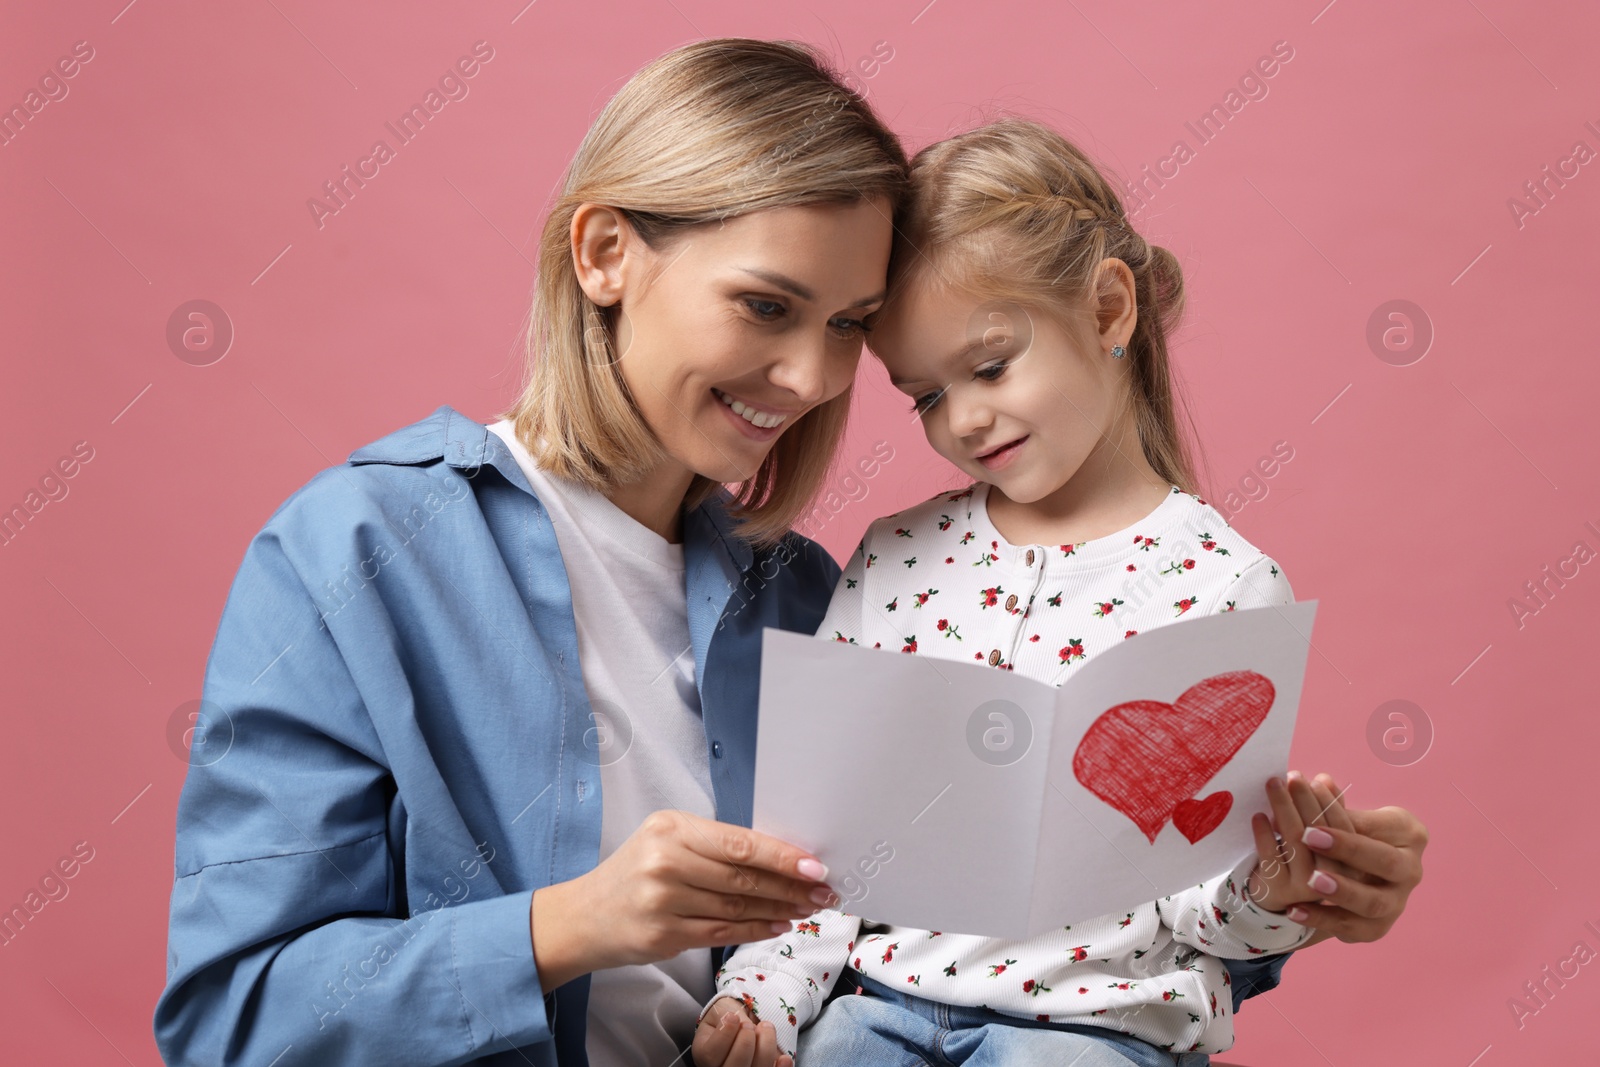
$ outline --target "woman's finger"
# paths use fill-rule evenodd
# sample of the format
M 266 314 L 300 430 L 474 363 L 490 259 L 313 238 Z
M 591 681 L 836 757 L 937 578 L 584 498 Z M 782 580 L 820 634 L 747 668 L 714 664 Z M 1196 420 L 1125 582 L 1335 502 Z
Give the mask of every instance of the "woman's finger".
M 1408 810 L 1394 806 L 1388 806 L 1372 810 L 1350 808 L 1348 812 L 1357 832 L 1395 846 L 1420 854 L 1428 842 L 1428 834 L 1424 825 Z
M 837 895 L 824 883 L 793 879 L 758 867 L 736 864 L 708 857 L 690 848 L 680 855 L 678 876 L 683 883 L 711 893 L 733 895 L 788 904 L 804 911 L 780 914 L 779 918 L 803 917 L 824 906 L 822 898 L 838 904 Z
M 826 867 L 810 853 L 775 837 L 745 827 L 709 820 L 683 812 L 692 833 L 687 838 L 695 849 L 708 857 L 739 865 L 772 871 L 778 874 L 808 881 L 821 882 L 827 875 Z
M 1378 940 L 1386 931 L 1386 927 L 1376 921 L 1357 916 L 1343 908 L 1312 903 L 1301 903 L 1290 908 L 1291 918 L 1300 924 L 1332 935 L 1345 942 L 1364 942 Z
M 708 891 L 692 885 L 681 885 L 674 888 L 666 906 L 672 914 L 691 919 L 706 919 L 730 921 L 747 921 L 762 920 L 787 924 L 814 914 L 817 910 L 814 905 L 795 905 L 790 902 L 765 898 Z
M 1304 844 L 1320 856 L 1325 856 L 1338 861 L 1354 871 L 1374 876 L 1382 881 L 1410 888 L 1421 881 L 1420 857 L 1407 849 L 1399 848 L 1365 834 L 1324 827 L 1315 827 L 1313 832 L 1303 837 Z M 1331 844 L 1322 845 L 1317 842 L 1332 838 Z

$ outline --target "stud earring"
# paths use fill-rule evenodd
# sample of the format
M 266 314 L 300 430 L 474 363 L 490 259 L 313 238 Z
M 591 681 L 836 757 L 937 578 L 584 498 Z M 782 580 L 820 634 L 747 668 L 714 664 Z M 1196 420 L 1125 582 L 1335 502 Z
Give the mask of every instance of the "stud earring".
M 1120 345 L 1115 345 L 1111 351 L 1111 356 L 1114 358 L 1122 358 L 1126 355 L 1126 351 L 1124 347 Z

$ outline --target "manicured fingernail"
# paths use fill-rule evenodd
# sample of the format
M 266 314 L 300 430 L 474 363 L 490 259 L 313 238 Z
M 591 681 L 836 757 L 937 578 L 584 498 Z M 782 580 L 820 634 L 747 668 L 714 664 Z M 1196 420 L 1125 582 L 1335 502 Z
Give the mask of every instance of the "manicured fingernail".
M 1295 906 L 1286 913 L 1291 920 L 1298 923 L 1303 923 L 1308 917 L 1308 913 L 1301 907 Z
M 1325 872 L 1317 870 L 1308 879 L 1308 885 L 1317 892 L 1330 895 L 1338 889 L 1338 883 L 1330 875 Z
M 812 889 L 808 895 L 811 901 L 820 906 L 827 906 L 833 898 L 833 894 L 831 890 L 825 886 L 819 886 Z
M 773 934 L 779 934 L 788 932 L 791 928 L 790 924 L 785 922 L 779 922 L 775 921 L 770 923 L 770 928 Z
M 1297 770 L 1291 770 L 1287 772 L 1287 778 L 1290 780 L 1298 780 L 1302 778 L 1301 773 Z
M 1302 837 L 1302 842 L 1313 848 L 1325 849 L 1331 847 L 1334 842 L 1333 836 L 1321 827 L 1306 827 Z
M 803 877 L 818 881 L 825 879 L 827 874 L 827 867 L 814 858 L 807 857 L 800 860 L 797 865 L 798 873 Z

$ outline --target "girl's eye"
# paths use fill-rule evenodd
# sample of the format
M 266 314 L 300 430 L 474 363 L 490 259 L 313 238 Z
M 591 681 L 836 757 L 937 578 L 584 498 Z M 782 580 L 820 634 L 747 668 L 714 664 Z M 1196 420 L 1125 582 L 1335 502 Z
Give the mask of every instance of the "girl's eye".
M 914 414 L 922 414 L 934 406 L 942 395 L 943 389 L 918 396 L 909 410 Z
M 987 381 L 992 381 L 997 379 L 1004 371 L 1009 364 L 1005 362 L 1000 362 L 980 369 L 974 372 L 974 377 Z

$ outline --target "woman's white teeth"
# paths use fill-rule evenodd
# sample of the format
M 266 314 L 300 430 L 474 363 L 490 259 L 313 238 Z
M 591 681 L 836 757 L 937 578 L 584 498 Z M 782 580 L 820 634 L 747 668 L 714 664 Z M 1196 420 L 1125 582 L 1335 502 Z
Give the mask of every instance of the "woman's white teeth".
M 780 425 L 788 417 L 763 413 L 752 407 L 746 405 L 742 402 L 732 398 L 719 390 L 713 390 L 715 394 L 722 402 L 747 421 L 760 428 L 770 428 Z

